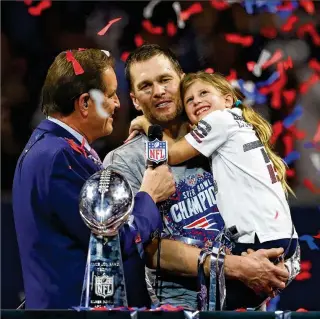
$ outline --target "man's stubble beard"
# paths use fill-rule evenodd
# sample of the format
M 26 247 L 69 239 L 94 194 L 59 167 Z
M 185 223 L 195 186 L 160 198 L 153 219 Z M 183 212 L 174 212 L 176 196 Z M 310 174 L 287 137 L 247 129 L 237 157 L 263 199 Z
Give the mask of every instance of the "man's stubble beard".
M 144 114 L 151 123 L 160 125 L 163 127 L 167 127 L 171 125 L 173 123 L 181 121 L 185 121 L 185 117 L 183 116 L 184 112 L 184 107 L 183 109 L 182 101 L 179 99 L 176 103 L 177 106 L 175 111 L 171 114 L 167 115 L 156 114 L 152 114 L 152 112 L 145 112 Z

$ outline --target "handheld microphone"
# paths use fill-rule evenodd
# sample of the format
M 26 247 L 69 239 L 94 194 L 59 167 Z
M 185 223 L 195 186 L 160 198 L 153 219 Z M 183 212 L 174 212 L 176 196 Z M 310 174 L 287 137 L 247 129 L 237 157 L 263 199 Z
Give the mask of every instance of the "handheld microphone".
M 163 130 L 161 126 L 159 125 L 151 125 L 148 130 L 148 142 L 146 142 L 146 166 L 154 168 L 167 162 L 168 154 L 168 150 L 167 141 L 162 141 L 163 135 Z

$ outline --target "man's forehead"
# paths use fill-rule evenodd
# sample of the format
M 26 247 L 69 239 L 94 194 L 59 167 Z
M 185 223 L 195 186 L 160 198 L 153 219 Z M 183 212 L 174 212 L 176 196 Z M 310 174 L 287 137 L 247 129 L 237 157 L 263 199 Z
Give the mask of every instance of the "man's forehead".
M 107 88 L 107 91 L 112 91 L 117 89 L 117 84 L 118 86 L 116 74 L 112 68 L 107 68 L 103 73 L 103 78 Z
M 131 75 L 135 82 L 139 82 L 143 81 L 160 76 L 167 73 L 177 73 L 171 61 L 167 57 L 159 55 L 152 58 L 148 60 L 139 62 L 135 62 L 131 67 Z

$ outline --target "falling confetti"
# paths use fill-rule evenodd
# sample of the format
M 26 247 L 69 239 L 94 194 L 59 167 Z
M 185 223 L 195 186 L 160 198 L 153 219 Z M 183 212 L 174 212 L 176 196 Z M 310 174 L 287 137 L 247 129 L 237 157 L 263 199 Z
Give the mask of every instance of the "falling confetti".
M 184 18 L 188 19 L 190 17 L 185 12 L 183 16 L 181 10 L 181 6 L 179 2 L 174 2 L 172 5 L 172 7 L 176 14 L 177 18 L 177 24 L 178 28 L 182 29 L 186 27 L 185 26 Z
M 298 21 L 299 20 L 297 16 L 293 15 L 294 16 L 290 16 L 286 23 L 281 27 L 281 29 L 283 32 L 287 32 L 292 31 L 292 30 L 294 26 Z
M 118 21 L 122 19 L 120 16 L 119 18 L 117 18 L 110 20 L 106 26 L 97 33 L 97 34 L 101 36 L 105 35 L 105 34 L 112 25 L 113 24 Z
M 134 40 L 136 46 L 139 47 L 144 43 L 144 41 L 141 35 L 140 34 L 136 34 L 138 35 L 135 35 Z
M 168 22 L 167 27 L 167 33 L 170 37 L 174 36 L 177 32 L 177 29 L 174 23 L 172 22 Z
M 205 72 L 210 74 L 214 73 L 214 69 L 212 68 L 207 68 L 205 71 Z
M 316 132 L 313 138 L 313 142 L 316 143 L 320 141 L 320 123 L 319 121 Z
M 314 73 L 307 79 L 307 80 L 300 84 L 300 88 L 299 89 L 301 94 L 306 94 L 309 89 L 316 83 L 319 81 L 320 77 L 318 74 Z
M 183 10 L 180 14 L 180 18 L 184 21 L 188 20 L 192 14 L 193 15 L 202 12 L 203 10 L 201 3 L 197 2 L 197 3 L 192 4 L 189 8 L 184 11 Z M 180 4 L 179 2 L 176 2 L 172 5 L 175 6 L 178 10 L 180 7 L 180 11 L 181 11 Z M 177 4 L 179 3 L 179 6 Z
M 217 10 L 224 10 L 229 8 L 230 6 L 228 2 L 226 1 L 228 0 L 211 0 L 210 2 L 212 7 L 213 7 Z
M 300 153 L 298 151 L 294 151 L 290 153 L 284 158 L 284 160 L 287 164 L 288 165 L 289 165 L 295 161 L 299 159 L 300 159 Z
M 310 60 L 308 65 L 309 65 L 310 68 L 317 72 L 320 72 L 320 63 L 314 58 Z
M 309 0 L 300 0 L 299 2 L 300 6 L 302 6 L 306 12 L 312 15 L 315 13 L 315 9 L 313 1 Z
M 271 57 L 271 53 L 270 52 L 266 50 L 262 50 L 262 51 L 257 62 L 254 66 L 252 72 L 254 75 L 258 77 L 261 76 L 262 70 L 262 65 Z
M 316 194 L 320 194 L 320 188 L 318 188 L 314 185 L 310 179 L 305 178 L 303 181 L 304 186 L 308 188 L 312 193 Z
M 163 28 L 159 26 L 153 26 L 150 20 L 143 20 L 142 23 L 143 28 L 148 32 L 152 34 L 159 35 L 161 35 L 163 32 Z
M 51 7 L 52 3 L 52 1 L 50 0 L 43 0 L 36 5 L 37 6 L 29 7 L 28 10 L 29 14 L 33 16 L 40 16 L 44 10 L 45 10 Z
M 302 235 L 304 236 L 300 236 L 299 239 L 301 241 L 305 241 L 307 244 L 310 250 L 319 250 L 319 247 L 315 244 L 315 240 L 312 236 L 308 235 Z
M 320 46 L 320 37 L 315 28 L 314 24 L 310 23 L 306 23 L 298 28 L 297 32 L 297 36 L 300 38 L 302 38 L 307 34 L 309 34 L 311 37 L 313 41 L 313 42 L 316 46 Z
M 90 96 L 93 100 L 95 103 L 96 108 L 97 112 L 101 118 L 105 119 L 109 117 L 110 115 L 104 108 L 103 106 L 105 97 L 104 98 L 104 94 L 99 90 L 95 89 L 91 89 L 89 92 Z
M 232 34 L 227 33 L 226 32 L 225 37 L 228 42 L 236 44 L 240 44 L 245 47 L 251 46 L 253 43 L 253 38 L 251 35 L 245 36 L 243 36 L 238 34 L 230 33 Z
M 283 125 L 285 128 L 289 128 L 291 126 L 301 117 L 303 113 L 303 109 L 301 105 L 297 105 L 293 110 L 292 113 L 283 120 Z
M 154 9 L 157 4 L 161 2 L 161 0 L 152 0 L 154 1 L 150 1 L 146 7 L 145 7 L 143 11 L 143 15 L 145 19 L 150 19 L 152 16 Z
M 311 153 L 310 155 L 310 159 L 313 165 L 319 173 L 320 171 L 320 154 L 316 153 Z

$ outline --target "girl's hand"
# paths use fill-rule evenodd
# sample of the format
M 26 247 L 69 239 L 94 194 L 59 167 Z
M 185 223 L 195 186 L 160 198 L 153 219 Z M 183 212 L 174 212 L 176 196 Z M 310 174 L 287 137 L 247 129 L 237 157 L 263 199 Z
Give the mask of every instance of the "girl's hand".
M 123 142 L 126 143 L 131 140 L 136 136 L 140 134 L 140 132 L 144 132 L 146 134 L 148 133 L 148 129 L 151 124 L 146 118 L 144 115 L 136 117 L 133 121 L 132 119 L 129 130 L 129 134 L 128 138 Z

